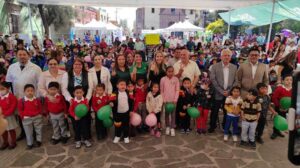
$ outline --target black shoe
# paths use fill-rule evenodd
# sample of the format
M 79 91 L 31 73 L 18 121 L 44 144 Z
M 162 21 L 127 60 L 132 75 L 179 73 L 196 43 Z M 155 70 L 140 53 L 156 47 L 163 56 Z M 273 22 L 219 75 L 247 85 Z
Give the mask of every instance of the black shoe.
M 256 149 L 256 143 L 255 142 L 251 142 L 250 140 L 249 144 L 251 148 Z
M 208 131 L 208 133 L 214 133 L 215 131 L 215 129 L 209 128 Z
M 282 137 L 286 137 L 281 133 L 280 132 L 276 134 L 279 135 L 277 136 L 284 138 Z
M 40 147 L 42 144 L 40 141 L 36 141 L 35 147 Z
M 277 138 L 278 135 L 275 133 L 273 133 L 270 138 L 273 140 Z
M 0 148 L 0 150 L 4 150 L 10 145 L 6 144 L 3 144 Z
M 247 146 L 248 144 L 249 143 L 241 140 L 240 145 L 241 146 Z
M 264 143 L 263 139 L 261 137 L 257 137 L 256 140 L 257 143 L 262 144 Z
M 27 150 L 31 150 L 33 147 L 33 145 L 27 145 L 26 151 Z
M 51 143 L 54 145 L 58 144 L 60 141 L 59 139 L 51 139 Z
M 26 137 L 24 133 L 22 133 L 17 137 L 16 141 L 20 141 L 24 139 L 26 138 L 24 137 Z
M 61 144 L 66 144 L 69 138 L 67 137 L 62 137 L 60 141 L 63 143 Z

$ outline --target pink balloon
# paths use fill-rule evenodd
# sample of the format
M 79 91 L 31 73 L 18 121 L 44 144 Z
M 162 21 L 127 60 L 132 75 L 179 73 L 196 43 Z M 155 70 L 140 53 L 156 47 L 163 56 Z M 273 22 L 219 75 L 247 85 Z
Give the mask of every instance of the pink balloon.
M 89 56 L 85 56 L 84 59 L 85 62 L 91 62 L 91 57 Z
M 136 113 L 131 113 L 130 116 L 130 121 L 131 125 L 136 126 L 140 125 L 142 120 L 140 115 Z
M 147 126 L 152 127 L 156 125 L 157 123 L 157 119 L 155 114 L 151 113 L 148 115 L 147 114 L 145 121 L 146 125 L 149 125 Z

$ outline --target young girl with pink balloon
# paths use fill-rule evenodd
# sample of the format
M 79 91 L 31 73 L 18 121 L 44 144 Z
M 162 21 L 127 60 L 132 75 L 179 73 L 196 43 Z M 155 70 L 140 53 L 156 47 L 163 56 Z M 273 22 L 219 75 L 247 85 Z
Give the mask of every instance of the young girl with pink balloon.
M 153 83 L 151 87 L 151 91 L 147 94 L 146 101 L 146 107 L 149 114 L 155 114 L 157 122 L 155 124 L 155 118 L 151 120 L 149 120 L 148 116 L 146 119 L 146 123 L 149 127 L 150 125 L 150 133 L 151 135 L 155 135 L 156 137 L 160 137 L 161 135 L 161 131 L 160 133 L 161 126 L 160 119 L 163 102 L 163 99 L 159 91 L 159 84 L 157 83 Z

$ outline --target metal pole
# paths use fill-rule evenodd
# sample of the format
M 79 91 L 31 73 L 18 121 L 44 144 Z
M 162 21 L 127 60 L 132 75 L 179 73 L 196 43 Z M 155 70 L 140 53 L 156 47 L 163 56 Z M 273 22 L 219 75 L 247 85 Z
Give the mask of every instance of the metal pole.
M 30 22 L 31 34 L 32 36 L 34 34 L 33 30 L 32 19 L 31 10 L 29 2 L 29 0 L 27 0 L 27 4 L 29 17 Z
M 229 8 L 229 18 L 228 27 L 227 34 L 229 40 L 230 37 L 230 32 L 231 18 L 231 10 Z
M 266 45 L 266 53 L 269 49 L 269 45 L 271 37 L 272 28 L 273 24 L 272 25 L 273 21 L 274 14 L 275 4 L 275 0 L 273 0 L 272 8 L 272 12 L 271 16 L 269 29 L 267 42 Z

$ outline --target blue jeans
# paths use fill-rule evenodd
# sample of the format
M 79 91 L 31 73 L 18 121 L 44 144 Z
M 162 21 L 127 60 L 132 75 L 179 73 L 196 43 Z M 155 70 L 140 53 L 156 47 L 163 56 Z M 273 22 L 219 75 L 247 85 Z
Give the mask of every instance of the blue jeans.
M 238 123 L 239 119 L 238 115 L 237 117 L 227 115 L 226 117 L 226 121 L 224 129 L 224 134 L 227 135 L 229 134 L 229 130 L 231 126 L 232 123 L 233 129 L 233 135 L 238 135 L 239 131 L 238 133 Z

